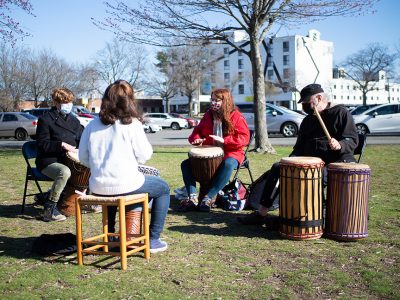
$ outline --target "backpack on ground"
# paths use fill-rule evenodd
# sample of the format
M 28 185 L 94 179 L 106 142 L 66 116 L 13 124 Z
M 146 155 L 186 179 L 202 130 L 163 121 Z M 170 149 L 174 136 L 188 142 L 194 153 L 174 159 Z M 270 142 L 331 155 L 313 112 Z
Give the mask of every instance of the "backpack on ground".
M 264 189 L 267 182 L 269 178 L 269 170 L 263 174 L 251 184 L 248 186 L 247 203 L 247 208 L 254 209 L 258 209 L 261 201 L 264 197 Z M 278 181 L 272 195 L 274 200 L 272 206 L 267 210 L 271 211 L 279 208 L 279 179 Z

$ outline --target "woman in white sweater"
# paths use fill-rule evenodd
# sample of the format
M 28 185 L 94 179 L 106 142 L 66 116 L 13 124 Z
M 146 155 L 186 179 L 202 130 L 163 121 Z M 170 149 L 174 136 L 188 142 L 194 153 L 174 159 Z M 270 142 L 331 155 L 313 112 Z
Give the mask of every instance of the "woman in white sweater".
M 162 252 L 167 249 L 167 244 L 159 239 L 163 229 L 170 202 L 170 190 L 168 184 L 159 177 L 142 175 L 138 170 L 138 163 L 142 163 L 151 158 L 153 150 L 144 132 L 133 89 L 129 83 L 123 80 L 119 80 L 108 86 L 104 93 L 99 116 L 89 123 L 82 134 L 79 150 L 79 158 L 82 164 L 90 168 L 91 174 L 89 181 L 89 189 L 94 194 L 104 196 L 112 196 L 142 193 L 149 193 L 149 198 L 153 198 L 150 227 L 150 253 Z M 116 208 L 109 207 L 109 223 L 110 231 L 114 230 Z M 134 205 L 128 209 L 135 209 Z

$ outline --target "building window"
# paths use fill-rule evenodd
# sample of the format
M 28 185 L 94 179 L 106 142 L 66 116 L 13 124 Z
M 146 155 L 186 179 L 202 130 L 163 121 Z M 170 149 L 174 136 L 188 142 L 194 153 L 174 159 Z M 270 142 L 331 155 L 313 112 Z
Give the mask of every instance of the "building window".
M 284 55 L 283 58 L 283 65 L 286 66 L 289 64 L 289 55 Z
M 351 99 L 349 98 L 351 97 L 347 96 L 347 100 Z
M 229 60 L 224 60 L 224 69 L 229 69 Z
M 243 69 L 243 59 L 239 59 L 238 62 L 238 69 Z
M 287 69 L 283 69 L 283 78 L 286 79 L 290 78 L 290 70 L 286 68 Z
M 243 55 L 242 51 L 238 50 L 238 56 L 242 56 Z
M 288 41 L 284 41 L 283 44 L 283 52 L 288 52 L 289 50 L 289 42 Z
M 238 72 L 238 81 L 243 81 L 243 72 Z
M 336 95 L 333 95 L 333 99 L 336 99 Z
M 268 70 L 267 72 L 267 76 L 268 80 L 272 80 L 273 78 L 273 70 Z
M 347 90 L 351 89 L 349 88 L 351 87 L 347 86 Z
M 225 47 L 224 50 L 224 54 L 225 56 L 229 55 L 229 47 Z
M 224 73 L 224 79 L 225 81 L 229 81 L 230 79 L 230 73 Z
M 230 85 L 224 85 L 224 88 L 230 90 Z
M 336 85 L 334 85 L 333 88 L 336 89 Z
M 238 94 L 243 95 L 244 93 L 244 85 L 243 84 L 239 84 L 238 87 Z
M 272 65 L 272 56 L 269 56 L 267 62 L 267 67 L 271 67 Z

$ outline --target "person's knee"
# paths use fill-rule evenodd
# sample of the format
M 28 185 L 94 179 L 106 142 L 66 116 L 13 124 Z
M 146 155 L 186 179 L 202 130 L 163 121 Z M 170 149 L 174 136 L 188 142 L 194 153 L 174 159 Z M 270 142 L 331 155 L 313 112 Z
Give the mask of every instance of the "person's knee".
M 66 166 L 60 169 L 60 176 L 66 179 L 67 180 L 71 177 L 72 173 L 71 175 L 71 170 Z

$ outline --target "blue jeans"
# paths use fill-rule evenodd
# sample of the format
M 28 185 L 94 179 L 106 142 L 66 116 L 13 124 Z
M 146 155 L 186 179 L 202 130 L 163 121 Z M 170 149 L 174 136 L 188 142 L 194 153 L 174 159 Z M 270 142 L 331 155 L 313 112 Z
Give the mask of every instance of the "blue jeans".
M 224 159 L 218 169 L 212 180 L 212 183 L 210 188 L 207 192 L 208 197 L 212 198 L 216 196 L 221 189 L 227 184 L 231 176 L 233 170 L 238 167 L 239 163 L 235 158 L 227 157 L 229 158 Z M 196 182 L 191 171 L 189 158 L 181 163 L 181 168 L 184 182 L 188 195 L 196 193 Z
M 170 188 L 166 182 L 159 177 L 153 176 L 145 176 L 145 181 L 143 185 L 138 189 L 132 192 L 124 194 L 118 195 L 112 195 L 114 196 L 118 196 L 144 193 L 148 193 L 149 199 L 153 199 L 152 204 L 151 212 L 150 231 L 150 239 L 159 239 L 164 227 L 166 216 L 169 208 L 170 200 Z M 117 207 L 111 206 L 108 209 L 108 216 L 109 232 L 115 232 L 115 220 L 117 209 Z M 137 210 L 138 205 L 132 205 L 127 207 L 127 211 L 132 210 Z

